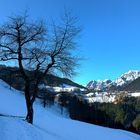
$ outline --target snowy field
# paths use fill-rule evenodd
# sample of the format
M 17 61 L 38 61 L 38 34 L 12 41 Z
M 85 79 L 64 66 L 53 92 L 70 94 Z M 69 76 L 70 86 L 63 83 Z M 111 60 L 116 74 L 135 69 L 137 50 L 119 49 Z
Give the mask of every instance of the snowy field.
M 112 129 L 86 123 L 72 120 L 68 118 L 61 116 L 58 112 L 54 111 L 50 108 L 44 108 L 40 106 L 39 102 L 40 101 L 36 102 L 34 106 L 35 114 L 34 125 L 31 125 L 19 118 L 10 117 L 6 117 L 0 116 L 0 140 L 140 140 L 140 136 L 133 133 L 121 130 Z M 13 89 L 11 91 L 8 86 L 8 85 L 1 81 L 0 82 L 0 114 L 19 116 L 25 116 L 26 112 L 26 108 L 25 103 L 24 96 L 18 93 L 19 92 Z
M 138 92 L 134 93 L 129 93 L 130 96 L 136 97 L 140 97 L 140 93 Z
M 106 92 L 100 92 L 102 93 L 95 92 L 97 93 L 90 93 L 86 94 L 84 98 L 90 103 L 99 102 L 101 103 L 106 102 L 106 103 L 110 102 L 114 102 L 115 98 L 115 95 L 110 95 Z
M 112 94 L 105 92 L 97 93 L 99 92 L 93 93 L 92 92 L 87 94 L 83 97 L 90 103 L 98 102 L 103 103 L 103 102 L 106 103 L 110 103 L 115 101 L 116 96 L 120 94 L 121 93 L 110 93 Z M 137 93 L 128 93 L 127 96 L 132 97 L 140 97 L 140 92 L 135 92 Z

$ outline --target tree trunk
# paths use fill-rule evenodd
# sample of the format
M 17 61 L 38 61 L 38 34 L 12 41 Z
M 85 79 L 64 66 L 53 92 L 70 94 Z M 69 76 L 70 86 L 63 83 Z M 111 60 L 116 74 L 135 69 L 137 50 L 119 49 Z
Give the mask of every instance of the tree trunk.
M 27 114 L 26 118 L 27 122 L 33 124 L 33 104 L 31 104 L 27 106 Z
M 27 113 L 26 119 L 27 121 L 28 122 L 32 124 L 33 124 L 33 103 L 31 101 L 30 88 L 30 82 L 28 81 L 26 81 L 25 86 L 25 97 L 26 101 Z

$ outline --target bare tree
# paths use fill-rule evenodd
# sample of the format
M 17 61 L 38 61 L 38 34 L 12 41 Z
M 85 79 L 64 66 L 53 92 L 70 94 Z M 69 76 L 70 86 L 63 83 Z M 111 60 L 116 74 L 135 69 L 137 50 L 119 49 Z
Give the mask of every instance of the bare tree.
M 1 61 L 16 61 L 19 67 L 20 72 L 25 82 L 25 96 L 27 108 L 27 114 L 26 119 L 29 123 L 33 123 L 33 104 L 35 100 L 36 96 L 38 92 L 38 87 L 43 78 L 49 73 L 53 73 L 55 74 L 60 72 L 67 76 L 70 76 L 74 74 L 74 68 L 77 63 L 77 58 L 73 56 L 72 51 L 76 46 L 75 38 L 81 30 L 76 25 L 76 18 L 70 15 L 70 13 L 65 13 L 61 25 L 56 25 L 53 21 L 52 28 L 48 33 L 44 23 L 40 21 L 30 22 L 28 16 L 19 15 L 19 16 L 10 17 L 10 20 L 6 23 L 0 28 L 0 49 L 1 47 L 0 53 Z M 31 94 L 31 84 L 34 83 L 34 90 Z M 31 76 L 28 71 L 32 71 L 33 75 Z
M 0 32 L 0 46 L 1 50 L 0 55 L 2 61 L 8 61 L 12 60 L 13 61 L 17 61 L 21 75 L 25 82 L 25 95 L 27 110 L 27 114 L 26 119 L 29 123 L 33 123 L 33 103 L 35 99 L 34 94 L 31 95 L 30 93 L 30 89 L 31 81 L 30 77 L 26 70 L 26 62 L 34 58 L 32 58 L 27 56 L 28 51 L 32 50 L 33 47 L 37 45 L 38 45 L 44 41 L 44 37 L 46 33 L 46 29 L 42 22 L 30 22 L 27 20 L 28 18 L 26 15 L 22 16 L 21 14 L 20 16 L 16 16 L 10 17 L 10 20 L 2 26 L 1 25 Z

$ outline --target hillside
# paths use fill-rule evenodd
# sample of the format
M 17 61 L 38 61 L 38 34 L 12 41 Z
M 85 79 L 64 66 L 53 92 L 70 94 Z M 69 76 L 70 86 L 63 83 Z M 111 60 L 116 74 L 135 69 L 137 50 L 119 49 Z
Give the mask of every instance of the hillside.
M 68 118 L 61 116 L 58 112 L 56 107 L 55 106 L 55 111 L 50 108 L 43 108 L 40 104 L 39 100 L 34 104 L 35 114 L 34 125 L 31 125 L 27 123 L 18 117 L 0 116 L 0 140 L 47 140 L 45 139 L 52 140 L 93 140 L 91 139 L 100 140 L 139 140 L 140 136 L 137 135 L 126 131 L 107 128 L 94 125 L 77 121 L 72 120 Z M 24 97 L 21 93 L 20 95 L 18 90 L 12 89 L 10 90 L 8 85 L 2 81 L 0 81 L 0 114 L 18 116 L 25 116 L 26 112 L 25 102 Z
M 4 80 L 5 81 L 11 85 L 13 87 L 19 90 L 23 90 L 24 86 L 23 88 L 24 83 L 23 85 L 24 82 L 22 78 L 21 79 L 19 71 L 17 67 L 8 67 L 4 65 L 0 65 L 0 79 Z M 46 76 L 42 82 L 43 83 L 49 86 L 59 86 L 68 85 L 77 87 L 82 88 L 86 88 L 84 87 L 83 86 L 78 84 L 67 78 L 63 78 L 50 74 L 46 75 Z M 30 71 L 27 72 L 32 75 L 33 75 L 32 71 L 28 72 Z
M 54 111 L 50 108 L 42 108 L 38 100 L 34 105 L 35 113 L 34 125 L 31 125 L 27 123 L 21 119 L 16 117 L 8 117 L 0 116 L 0 136 L 1 140 L 47 140 L 45 139 L 52 140 L 88 140 L 92 139 L 99 140 L 123 140 L 125 139 L 130 140 L 139 140 L 140 136 L 137 135 L 126 131 L 112 129 L 98 126 L 81 122 L 72 120 L 68 118 L 62 116 L 56 111 Z M 8 85 L 1 81 L 0 82 L 0 114 L 10 115 L 17 116 L 25 116 L 26 112 L 25 102 L 24 99 L 23 95 L 18 92 L 20 91 L 13 90 L 15 89 L 10 90 Z

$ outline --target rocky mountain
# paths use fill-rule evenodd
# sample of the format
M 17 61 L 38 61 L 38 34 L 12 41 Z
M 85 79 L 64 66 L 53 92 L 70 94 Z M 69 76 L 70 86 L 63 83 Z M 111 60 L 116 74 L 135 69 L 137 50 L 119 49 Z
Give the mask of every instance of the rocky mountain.
M 91 81 L 87 84 L 87 88 L 93 89 L 98 91 L 98 90 L 102 91 L 111 90 L 120 90 L 125 89 L 123 88 L 127 86 L 132 82 L 136 80 L 136 79 L 140 77 L 140 71 L 136 70 L 131 70 L 133 71 L 129 71 L 125 73 L 118 78 L 112 81 L 110 80 L 105 80 Z
M 112 81 L 108 79 L 104 80 L 96 80 L 98 81 L 95 80 L 91 81 L 87 84 L 87 88 L 96 90 L 97 91 L 103 90 L 104 89 L 110 85 Z
M 113 85 L 118 86 L 123 86 L 127 85 L 133 81 L 140 77 L 140 71 L 136 70 L 132 70 L 134 71 L 129 71 L 122 75 L 114 81 L 112 83 Z
M 129 84 L 123 88 L 123 90 L 133 92 L 139 92 L 140 90 L 140 77 L 138 78 L 137 79 L 133 81 Z

